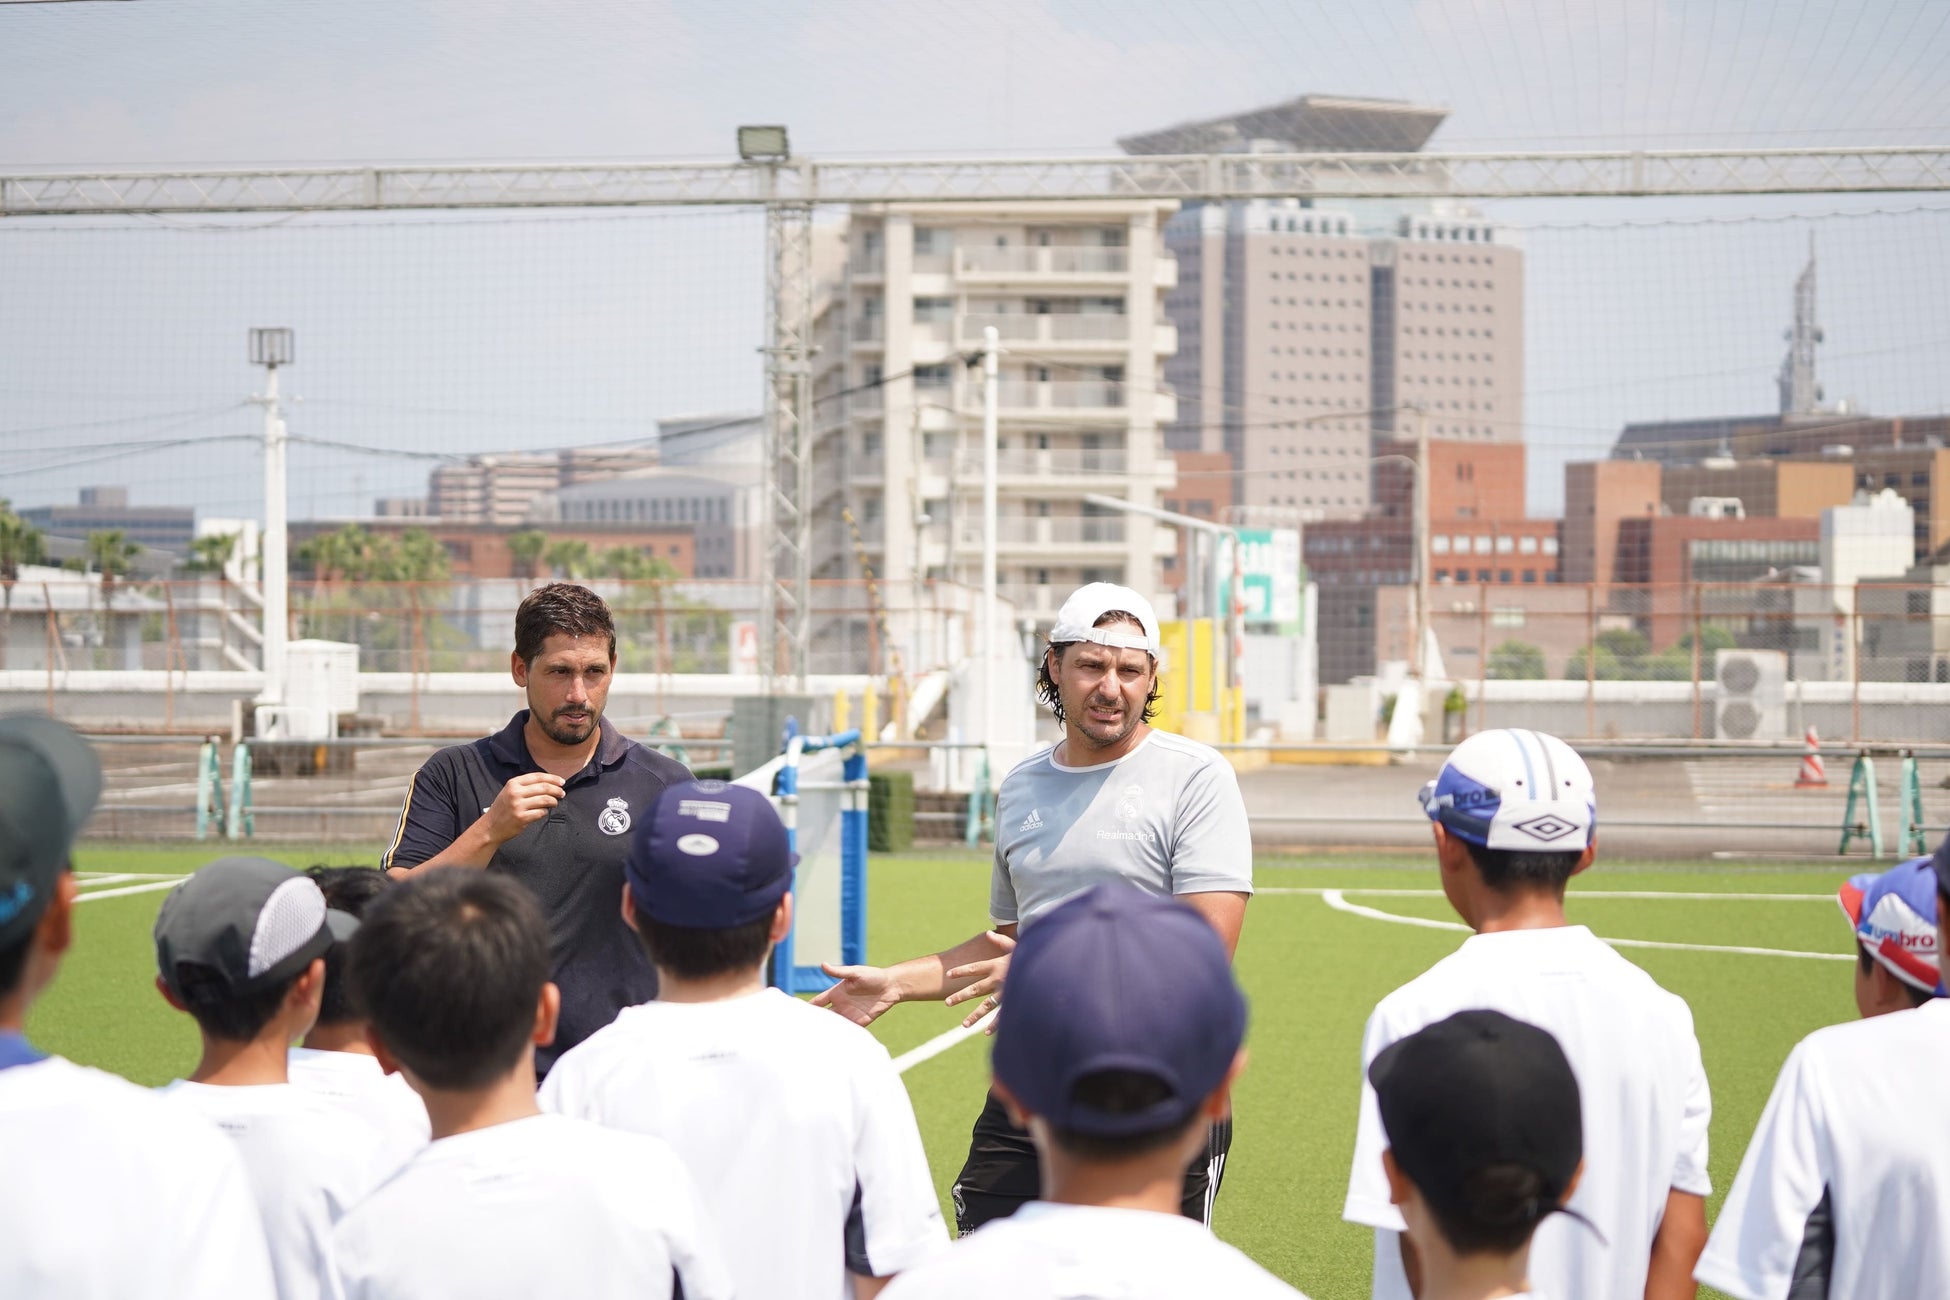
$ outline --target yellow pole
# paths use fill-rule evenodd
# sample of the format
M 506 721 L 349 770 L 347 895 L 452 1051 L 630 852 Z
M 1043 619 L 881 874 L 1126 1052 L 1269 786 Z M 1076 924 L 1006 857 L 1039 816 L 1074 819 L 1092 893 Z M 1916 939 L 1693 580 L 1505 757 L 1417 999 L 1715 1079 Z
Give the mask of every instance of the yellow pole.
M 879 700 L 878 692 L 870 686 L 863 695 L 861 715 L 861 729 L 863 741 L 873 741 L 879 738 L 878 724 Z
M 842 690 L 835 693 L 833 716 L 833 731 L 838 732 L 847 730 L 850 711 L 850 697 Z

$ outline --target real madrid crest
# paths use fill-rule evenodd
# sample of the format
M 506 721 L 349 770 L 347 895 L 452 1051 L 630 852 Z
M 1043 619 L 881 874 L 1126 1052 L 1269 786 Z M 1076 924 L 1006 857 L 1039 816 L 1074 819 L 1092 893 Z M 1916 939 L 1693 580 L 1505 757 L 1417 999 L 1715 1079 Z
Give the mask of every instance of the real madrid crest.
M 605 809 L 599 814 L 597 822 L 599 829 L 607 835 L 615 836 L 626 833 L 631 828 L 631 818 L 626 800 L 619 798 L 610 798 Z

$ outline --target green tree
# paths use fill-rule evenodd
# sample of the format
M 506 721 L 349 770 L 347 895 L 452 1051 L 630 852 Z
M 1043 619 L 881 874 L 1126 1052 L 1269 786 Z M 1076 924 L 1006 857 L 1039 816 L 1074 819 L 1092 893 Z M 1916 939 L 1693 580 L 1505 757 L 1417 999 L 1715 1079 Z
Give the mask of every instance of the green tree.
M 234 533 L 221 534 L 208 534 L 194 538 L 191 543 L 189 557 L 183 567 L 185 572 L 221 574 L 234 556 L 240 535 Z
M 538 529 L 526 529 L 510 534 L 507 539 L 507 544 L 517 575 L 532 579 L 536 577 L 543 556 L 550 544 L 546 534 Z
M 129 540 L 122 529 L 92 531 L 86 538 L 84 552 L 88 567 L 103 577 L 105 586 L 130 573 L 135 559 L 144 548 L 139 544 Z
M 545 553 L 546 562 L 559 578 L 578 580 L 591 576 L 596 567 L 593 552 L 588 542 L 576 539 L 567 539 L 549 544 Z
M 0 498 L 0 583 L 4 583 L 9 597 L 12 585 L 18 578 L 21 566 L 45 563 L 46 553 L 43 534 L 14 512 L 9 501 Z
M 1541 680 L 1547 675 L 1544 651 L 1536 645 L 1512 639 L 1500 644 L 1492 650 L 1486 666 L 1486 677 L 1499 680 Z

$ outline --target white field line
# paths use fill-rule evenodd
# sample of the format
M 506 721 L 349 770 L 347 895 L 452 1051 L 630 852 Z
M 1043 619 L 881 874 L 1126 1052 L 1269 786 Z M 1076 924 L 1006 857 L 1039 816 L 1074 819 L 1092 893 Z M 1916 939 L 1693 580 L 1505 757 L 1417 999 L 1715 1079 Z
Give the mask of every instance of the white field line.
M 1597 936 L 1612 947 L 1718 953 L 1851 962 L 1857 960 L 1853 955 L 1726 945 L 1711 945 Z M 1342 912 L 1380 921 L 1424 928 L 1468 932 L 1470 928 L 1460 923 L 1416 917 L 1406 917 L 1348 902 L 1341 890 L 1325 889 L 1320 896 L 1329 907 Z
M 154 892 L 173 888 L 186 877 L 177 876 L 138 884 L 103 890 L 86 891 L 79 894 L 76 901 L 80 903 L 104 899 Z
M 174 873 L 93 872 L 84 871 L 73 873 L 79 885 L 86 888 L 117 884 L 129 881 L 170 880 L 181 879 L 182 875 Z
M 943 1053 L 962 1042 L 983 1035 L 997 1013 L 992 1011 L 973 1026 L 965 1027 L 958 1025 L 893 1058 L 893 1064 L 898 1074 L 908 1070 Z
M 1574 889 L 1567 894 L 1567 901 L 1644 899 L 1663 900 L 1736 901 L 1838 902 L 1834 894 L 1780 894 L 1673 891 L 1607 891 Z M 1266 887 L 1255 890 L 1258 894 L 1323 896 L 1329 893 L 1340 895 L 1356 894 L 1364 896 L 1414 898 L 1437 898 L 1445 896 L 1437 889 L 1385 888 L 1360 888 L 1332 890 L 1321 887 Z

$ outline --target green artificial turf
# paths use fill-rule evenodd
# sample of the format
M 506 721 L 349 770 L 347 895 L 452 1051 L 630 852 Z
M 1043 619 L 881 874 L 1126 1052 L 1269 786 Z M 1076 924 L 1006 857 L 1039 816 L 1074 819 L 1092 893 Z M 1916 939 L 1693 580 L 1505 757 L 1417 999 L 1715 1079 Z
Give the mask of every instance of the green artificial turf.
M 1371 1234 L 1339 1220 L 1355 1128 L 1361 1031 L 1374 1002 L 1455 948 L 1462 934 L 1398 925 L 1331 909 L 1315 890 L 1345 889 L 1353 902 L 1397 915 L 1454 920 L 1443 898 L 1364 895 L 1362 889 L 1434 889 L 1434 869 L 1410 855 L 1268 856 L 1260 864 L 1236 967 L 1252 1004 L 1249 1066 L 1236 1094 L 1236 1135 L 1216 1216 L 1220 1234 L 1318 1300 L 1356 1300 L 1367 1295 Z M 1628 949 L 1622 951 L 1692 1006 L 1713 1093 L 1712 1166 L 1718 1206 L 1786 1053 L 1809 1030 L 1853 1016 L 1849 963 L 1713 952 Z M 1829 897 L 1857 862 L 1795 868 L 1604 862 L 1573 885 L 1570 916 L 1606 937 L 1849 954 L 1848 931 Z M 37 1044 L 145 1083 L 161 1083 L 189 1069 L 194 1057 L 194 1030 L 155 993 L 149 933 L 161 892 L 96 899 L 79 909 L 76 948 L 29 1026 Z M 940 949 L 965 938 L 986 922 L 987 855 L 947 852 L 871 859 L 868 951 L 881 963 Z M 958 1171 L 986 1080 L 986 1044 L 976 1039 L 920 1064 L 905 1075 L 941 1195 Z M 78 854 L 79 870 L 179 874 L 224 851 L 221 847 L 94 845 Z M 957 1012 L 937 1005 L 895 1008 L 875 1028 L 892 1053 L 902 1053 L 958 1023 Z M 276 846 L 265 853 L 295 863 L 374 861 L 370 848 Z M 1754 894 L 1751 900 L 1579 897 L 1591 890 Z M 1822 901 L 1777 901 L 1778 894 L 1819 894 Z

